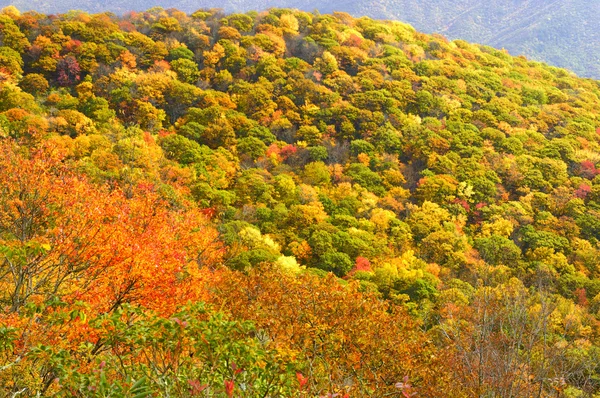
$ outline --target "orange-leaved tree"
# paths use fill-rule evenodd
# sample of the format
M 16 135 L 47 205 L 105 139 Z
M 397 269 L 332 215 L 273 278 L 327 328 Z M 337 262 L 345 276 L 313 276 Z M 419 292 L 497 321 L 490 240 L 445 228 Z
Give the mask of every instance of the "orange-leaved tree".
M 414 319 L 399 307 L 394 307 L 370 294 L 361 292 L 356 282 L 345 286 L 331 274 L 324 278 L 308 273 L 292 275 L 264 265 L 246 274 L 227 270 L 214 285 L 215 296 L 211 299 L 238 318 L 249 320 L 255 324 L 259 338 L 271 347 L 276 347 L 280 352 L 299 363 L 298 380 L 307 396 L 320 396 L 330 394 L 348 394 L 353 397 L 380 396 L 402 396 L 406 378 L 422 396 L 438 396 L 449 377 L 436 357 L 436 349 Z
M 0 322 L 7 337 L 3 341 L 1 384 L 9 386 L 9 391 L 44 391 L 54 382 L 55 374 L 50 363 L 38 360 L 39 364 L 26 363 L 32 349 L 42 343 L 51 345 L 55 351 L 77 347 L 84 342 L 93 346 L 85 355 L 95 355 L 103 349 L 102 335 L 91 332 L 87 322 L 91 319 L 110 313 L 125 304 L 137 305 L 165 316 L 172 314 L 184 303 L 203 299 L 201 281 L 207 267 L 218 262 L 221 255 L 216 232 L 199 210 L 192 208 L 173 209 L 154 192 L 151 185 L 139 185 L 127 196 L 117 188 L 94 185 L 70 168 L 61 153 L 46 147 L 24 148 L 7 139 L 0 143 Z M 27 378 L 19 371 L 22 367 L 29 369 Z

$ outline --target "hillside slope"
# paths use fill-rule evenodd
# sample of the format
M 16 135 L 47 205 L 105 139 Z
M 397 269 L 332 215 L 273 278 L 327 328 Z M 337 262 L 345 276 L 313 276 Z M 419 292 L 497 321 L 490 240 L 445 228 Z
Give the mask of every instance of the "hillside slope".
M 283 9 L 235 14 L 154 9 L 122 16 L 76 12 L 49 16 L 6 9 L 0 13 L 0 396 L 152 396 L 287 397 L 294 396 L 409 397 L 592 397 L 600 392 L 600 82 L 483 45 L 421 33 L 405 23 Z
M 364 15 L 379 19 L 392 19 L 407 22 L 419 30 L 430 33 L 440 33 L 452 39 L 461 39 L 507 49 L 513 55 L 525 55 L 533 59 L 573 70 L 580 76 L 600 79 L 600 33 L 596 26 L 600 18 L 600 2 L 584 0 L 494 0 L 490 1 L 476 0 L 374 0 L 364 1 L 350 0 L 325 2 L 310 0 L 295 2 L 284 0 L 262 0 L 258 1 L 236 0 L 227 0 L 220 2 L 209 0 L 190 1 L 158 0 L 135 0 L 127 2 L 115 1 L 98 2 L 91 0 L 74 1 L 64 0 L 54 2 L 14 0 L 1 0 L 0 7 L 12 4 L 22 10 L 35 9 L 41 12 L 51 13 L 77 9 L 93 12 L 111 11 L 121 13 L 133 10 L 144 10 L 155 6 L 172 7 L 192 12 L 200 8 L 219 7 L 228 12 L 240 12 L 265 9 L 272 7 L 294 7 L 308 11 L 317 10 L 326 13 L 337 11 L 347 12 L 356 16 Z

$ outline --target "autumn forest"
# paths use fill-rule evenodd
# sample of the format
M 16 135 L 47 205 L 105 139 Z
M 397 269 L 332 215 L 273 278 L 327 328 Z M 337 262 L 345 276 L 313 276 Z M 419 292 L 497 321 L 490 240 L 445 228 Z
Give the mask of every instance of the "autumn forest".
M 9 7 L 0 11 L 0 397 L 444 397 L 459 398 L 600 397 L 600 82 L 486 46 L 420 33 L 404 23 L 282 9 L 233 15 L 206 8 L 191 14 L 159 8 L 123 15 L 74 12 L 50 16 Z

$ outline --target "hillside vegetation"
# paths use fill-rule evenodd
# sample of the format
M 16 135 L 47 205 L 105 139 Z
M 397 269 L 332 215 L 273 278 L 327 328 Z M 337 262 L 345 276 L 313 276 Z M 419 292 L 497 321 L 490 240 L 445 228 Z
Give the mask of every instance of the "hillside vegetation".
M 489 47 L 419 33 L 406 24 L 353 17 L 343 13 L 323 15 L 284 9 L 228 15 L 204 9 L 191 14 L 157 8 L 123 17 L 75 12 L 52 17 L 6 8 L 0 18 L 0 395 L 86 397 L 206 396 L 211 397 L 385 397 L 600 397 L 600 83 Z
M 506 49 L 513 55 L 524 55 L 538 61 L 543 61 L 555 66 L 567 68 L 584 77 L 600 79 L 600 32 L 596 26 L 600 18 L 600 2 L 584 0 L 367 0 L 336 0 L 325 2 L 310 0 L 295 1 L 285 0 L 225 0 L 218 2 L 211 0 L 132 0 L 127 2 L 112 0 L 101 2 L 94 0 L 60 0 L 51 2 L 38 0 L 0 0 L 0 7 L 15 5 L 21 10 L 35 9 L 41 12 L 54 13 L 77 9 L 92 12 L 112 11 L 121 14 L 134 10 L 138 11 L 157 6 L 168 8 L 173 7 L 190 13 L 201 7 L 207 8 L 218 7 L 228 12 L 244 12 L 272 7 L 292 7 L 307 11 L 318 10 L 322 13 L 347 12 L 357 17 L 368 16 L 372 18 L 403 21 L 414 26 L 417 30 L 428 33 L 438 33 L 452 39 L 460 39 Z
M 368 2 L 356 1 L 315 8 L 325 11 L 343 10 L 357 16 L 366 15 L 376 18 L 401 20 L 411 24 L 420 31 L 442 34 L 450 38 L 477 42 L 500 48 L 506 48 L 512 55 L 522 55 L 557 66 L 571 69 L 581 76 L 600 79 L 600 34 L 594 25 L 600 18 L 600 4 L 594 1 L 578 0 L 560 0 L 556 1 L 540 0 L 424 0 L 372 0 Z

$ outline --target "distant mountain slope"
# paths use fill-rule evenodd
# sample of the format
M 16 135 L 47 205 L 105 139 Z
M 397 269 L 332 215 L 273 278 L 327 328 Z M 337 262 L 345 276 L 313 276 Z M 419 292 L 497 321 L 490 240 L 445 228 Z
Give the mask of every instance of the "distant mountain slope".
M 600 32 L 595 25 L 600 19 L 600 1 L 596 0 L 390 0 L 336 0 L 332 1 L 306 0 L 297 1 L 285 0 L 222 0 L 134 0 L 126 2 L 113 0 L 101 2 L 94 0 L 63 0 L 59 1 L 37 0 L 0 0 L 0 6 L 14 5 L 22 10 L 33 9 L 46 13 L 64 12 L 73 9 L 80 9 L 91 12 L 109 11 L 123 13 L 132 10 L 144 10 L 154 6 L 173 7 L 189 12 L 206 7 L 219 7 L 228 12 L 242 12 L 273 7 L 294 7 L 305 10 L 318 10 L 322 12 L 344 11 L 356 16 L 365 15 L 380 19 L 396 19 L 410 23 L 420 31 L 441 33 L 452 39 L 462 39 L 505 48 L 513 55 L 522 54 L 534 59 L 570 69 L 582 76 L 600 79 Z
M 572 0 L 385 0 L 371 0 L 365 2 L 354 0 L 330 3 L 323 7 L 323 11 L 343 10 L 355 15 L 368 15 L 375 18 L 396 19 L 410 23 L 418 30 L 425 31 L 430 33 L 437 32 L 453 39 L 462 39 L 505 48 L 512 54 L 517 55 L 523 54 L 534 59 L 570 69 L 582 76 L 600 78 L 600 32 L 595 25 L 600 19 L 600 1 Z M 311 6 L 317 5 L 313 1 Z

